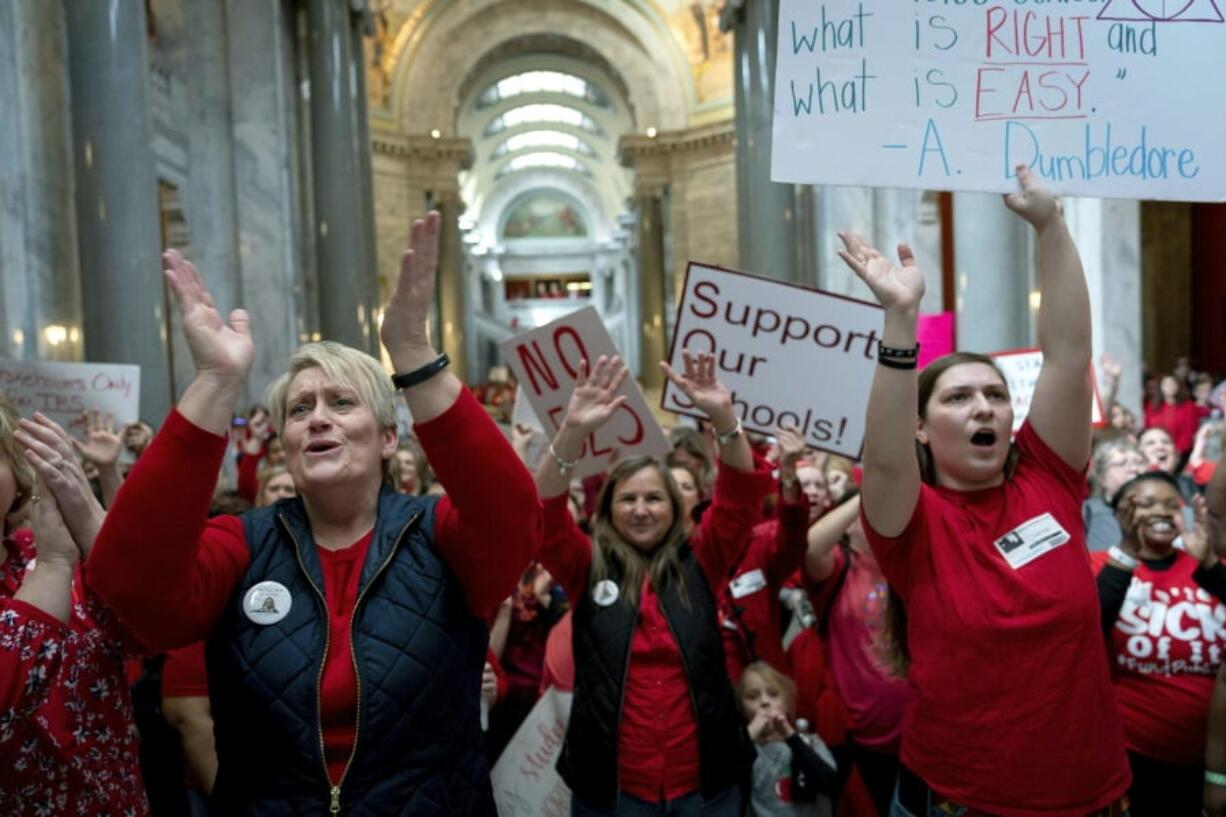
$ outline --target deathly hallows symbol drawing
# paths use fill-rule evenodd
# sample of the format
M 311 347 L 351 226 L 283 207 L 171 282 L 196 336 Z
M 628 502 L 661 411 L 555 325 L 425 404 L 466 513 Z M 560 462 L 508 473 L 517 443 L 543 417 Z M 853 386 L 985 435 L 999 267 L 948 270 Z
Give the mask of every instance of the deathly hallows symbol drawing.
M 1097 20 L 1106 21 L 1137 22 L 1185 22 L 1222 23 L 1226 21 L 1218 5 L 1218 0 L 1108 0 L 1107 4 L 1097 16 Z

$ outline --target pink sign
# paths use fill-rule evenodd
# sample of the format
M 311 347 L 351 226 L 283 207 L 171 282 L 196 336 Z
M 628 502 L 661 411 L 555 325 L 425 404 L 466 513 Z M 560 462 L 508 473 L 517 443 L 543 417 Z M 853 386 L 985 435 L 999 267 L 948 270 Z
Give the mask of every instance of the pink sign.
M 920 314 L 917 329 L 917 339 L 920 345 L 918 365 L 921 369 L 934 359 L 953 352 L 955 348 L 955 312 L 944 312 L 932 314 Z

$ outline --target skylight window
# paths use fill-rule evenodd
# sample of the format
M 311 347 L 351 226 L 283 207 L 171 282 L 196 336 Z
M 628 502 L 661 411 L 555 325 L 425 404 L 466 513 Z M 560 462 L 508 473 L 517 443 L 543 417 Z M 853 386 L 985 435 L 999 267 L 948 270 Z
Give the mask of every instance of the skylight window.
M 590 171 L 584 163 L 571 156 L 556 152 L 540 151 L 514 157 L 508 161 L 500 172 L 499 176 L 518 171 L 536 168 L 551 168 L 571 171 L 590 176 Z
M 579 77 L 566 73 L 547 70 L 533 70 L 510 76 L 498 81 L 489 87 L 478 97 L 477 107 L 482 108 L 494 105 L 501 101 L 523 94 L 540 93 L 555 93 L 569 95 L 604 108 L 610 107 L 608 97 L 597 87 Z
M 536 130 L 510 136 L 498 146 L 492 154 L 492 158 L 497 158 L 516 151 L 539 148 L 559 148 L 569 150 L 587 156 L 595 156 L 596 152 L 586 141 L 575 135 L 555 130 Z
M 539 103 L 520 106 L 507 111 L 493 120 L 485 129 L 483 136 L 489 136 L 503 130 L 530 123 L 555 123 L 569 125 L 597 134 L 601 133 L 599 126 L 590 118 L 577 109 L 562 105 L 545 103 Z

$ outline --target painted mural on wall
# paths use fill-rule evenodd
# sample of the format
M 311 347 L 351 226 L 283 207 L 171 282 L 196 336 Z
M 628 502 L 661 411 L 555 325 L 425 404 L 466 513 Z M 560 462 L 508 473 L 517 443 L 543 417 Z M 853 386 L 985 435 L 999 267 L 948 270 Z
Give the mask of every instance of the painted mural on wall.
M 538 195 L 525 199 L 514 206 L 506 220 L 502 236 L 507 239 L 564 238 L 579 238 L 588 236 L 587 226 L 581 214 L 570 204 L 560 197 L 549 195 Z

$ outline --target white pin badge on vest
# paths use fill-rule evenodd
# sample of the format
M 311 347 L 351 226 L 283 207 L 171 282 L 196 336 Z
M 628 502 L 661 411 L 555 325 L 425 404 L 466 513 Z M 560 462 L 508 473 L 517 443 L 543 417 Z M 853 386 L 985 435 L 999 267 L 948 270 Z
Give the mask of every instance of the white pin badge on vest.
M 592 592 L 592 598 L 595 603 L 602 607 L 607 607 L 615 603 L 619 597 L 619 590 L 617 584 L 609 579 L 605 579 L 597 583 Z
M 276 623 L 284 619 L 289 613 L 292 607 L 292 598 L 288 589 L 281 583 L 274 581 L 264 581 L 256 584 L 248 590 L 243 599 L 243 613 L 254 623 L 264 625 Z

